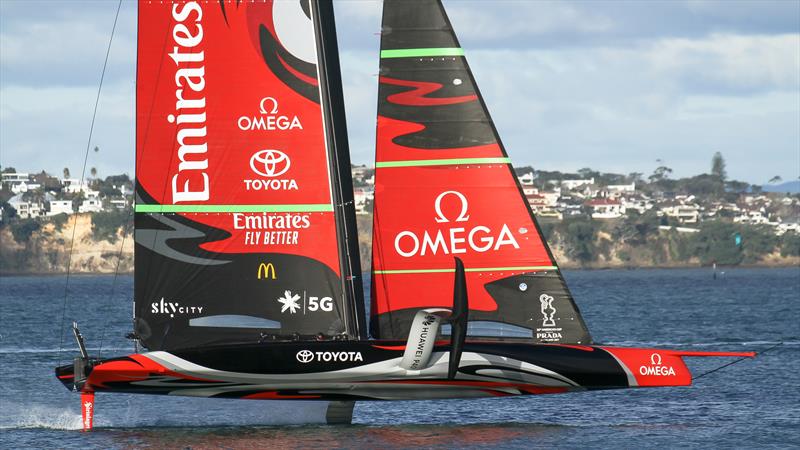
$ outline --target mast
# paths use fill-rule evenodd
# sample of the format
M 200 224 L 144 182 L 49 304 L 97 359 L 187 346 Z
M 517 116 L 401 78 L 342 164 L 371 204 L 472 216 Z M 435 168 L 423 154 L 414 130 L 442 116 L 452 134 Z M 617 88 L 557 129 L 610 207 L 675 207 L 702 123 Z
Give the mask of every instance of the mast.
M 329 152 L 333 184 L 332 189 L 337 220 L 337 238 L 341 249 L 340 256 L 343 290 L 345 297 L 344 304 L 349 306 L 346 324 L 349 336 L 358 339 L 367 339 L 363 290 L 360 260 L 350 157 L 344 102 L 333 6 L 333 2 L 313 0 L 311 3 L 317 38 L 320 87 Z

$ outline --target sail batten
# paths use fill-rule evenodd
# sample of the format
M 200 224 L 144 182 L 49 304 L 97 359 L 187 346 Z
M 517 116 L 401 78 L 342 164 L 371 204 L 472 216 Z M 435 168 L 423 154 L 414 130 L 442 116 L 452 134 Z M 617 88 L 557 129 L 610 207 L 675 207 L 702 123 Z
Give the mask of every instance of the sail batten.
M 381 58 L 402 58 L 425 57 L 450 56 L 463 56 L 464 52 L 463 49 L 456 47 L 451 47 L 449 48 L 419 48 L 397 49 L 383 50 L 379 53 Z
M 199 205 L 169 205 L 147 204 L 138 204 L 135 208 L 135 212 L 152 213 L 179 213 L 183 212 L 212 213 L 255 212 L 333 212 L 333 205 L 329 204 L 305 204 L 283 205 L 213 205 L 209 204 Z
M 406 167 L 423 166 L 454 165 L 487 164 L 506 164 L 510 163 L 510 159 L 505 157 L 494 157 L 490 158 L 461 158 L 439 159 L 409 160 L 403 160 L 381 161 L 376 162 L 376 168 Z

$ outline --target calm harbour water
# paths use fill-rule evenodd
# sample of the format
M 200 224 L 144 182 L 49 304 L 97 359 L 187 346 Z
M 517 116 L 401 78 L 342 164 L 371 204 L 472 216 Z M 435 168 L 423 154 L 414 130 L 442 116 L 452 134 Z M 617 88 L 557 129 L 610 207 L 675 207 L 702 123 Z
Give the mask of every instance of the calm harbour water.
M 693 387 L 592 392 L 534 397 L 416 402 L 358 402 L 352 426 L 325 426 L 323 404 L 124 395 L 97 395 L 94 433 L 80 433 L 79 396 L 67 391 L 53 376 L 53 366 L 70 360 L 76 352 L 67 325 L 77 319 L 90 348 L 102 347 L 104 358 L 129 353 L 132 345 L 122 337 L 130 330 L 132 277 L 120 277 L 112 299 L 112 276 L 72 277 L 64 326 L 64 351 L 58 351 L 65 277 L 0 277 L 0 448 L 306 448 L 310 447 L 339 448 L 417 448 L 648 447 L 800 447 L 800 278 L 800 269 L 729 269 L 714 281 L 709 270 L 570 271 L 565 274 L 596 342 L 619 345 L 712 350 L 763 350 L 780 341 L 785 343 L 752 361 L 744 361 L 698 380 Z M 731 361 L 723 358 L 690 359 L 690 367 L 696 375 Z

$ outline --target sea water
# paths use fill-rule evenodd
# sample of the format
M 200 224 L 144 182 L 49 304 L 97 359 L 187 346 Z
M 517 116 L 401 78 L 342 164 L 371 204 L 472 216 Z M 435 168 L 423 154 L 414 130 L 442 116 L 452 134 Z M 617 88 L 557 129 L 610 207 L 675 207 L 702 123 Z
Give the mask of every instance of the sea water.
M 131 353 L 132 344 L 123 337 L 131 328 L 132 277 L 72 276 L 65 298 L 65 277 L 1 277 L 0 287 L 0 448 L 291 448 L 295 447 L 348 448 L 452 448 L 613 447 L 634 448 L 700 446 L 727 447 L 800 446 L 800 269 L 726 269 L 714 279 L 709 269 L 568 271 L 566 277 L 596 342 L 624 346 L 645 346 L 699 350 L 762 351 L 780 342 L 784 343 L 753 360 L 746 360 L 698 379 L 693 387 L 609 391 L 477 400 L 358 402 L 352 426 L 325 426 L 323 403 L 279 402 L 113 394 L 97 394 L 94 432 L 80 433 L 79 395 L 67 391 L 54 377 L 53 367 L 70 361 L 77 353 L 69 328 L 73 320 L 78 321 L 92 353 L 108 357 Z M 690 367 L 696 376 L 727 363 L 732 359 L 689 359 Z

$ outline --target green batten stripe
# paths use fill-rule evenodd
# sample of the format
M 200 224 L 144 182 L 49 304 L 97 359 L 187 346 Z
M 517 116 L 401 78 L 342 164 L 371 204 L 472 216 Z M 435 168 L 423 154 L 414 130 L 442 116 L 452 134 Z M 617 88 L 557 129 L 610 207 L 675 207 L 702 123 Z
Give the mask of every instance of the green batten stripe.
M 411 49 L 403 49 L 383 50 L 379 53 L 381 58 L 392 58 L 415 57 L 426 57 L 449 56 L 464 56 L 464 51 L 460 48 L 415 48 Z
M 558 270 L 558 267 L 554 266 L 522 266 L 518 267 L 504 267 L 482 268 L 466 268 L 464 272 L 487 272 L 510 271 L 528 271 L 551 270 Z M 451 273 L 456 270 L 452 268 L 447 269 L 419 269 L 397 270 L 378 270 L 372 271 L 376 274 L 405 274 L 428 273 Z
M 426 160 L 414 160 L 394 161 L 376 162 L 376 168 L 404 167 L 419 166 L 459 165 L 464 164 L 511 164 L 510 158 L 504 157 L 491 157 L 489 158 L 464 158 L 448 159 Z
M 276 205 L 163 205 L 137 204 L 135 208 L 135 212 L 146 213 L 230 213 L 239 212 L 243 213 L 250 212 L 331 212 L 334 210 L 332 205 L 328 204 L 298 204 Z

